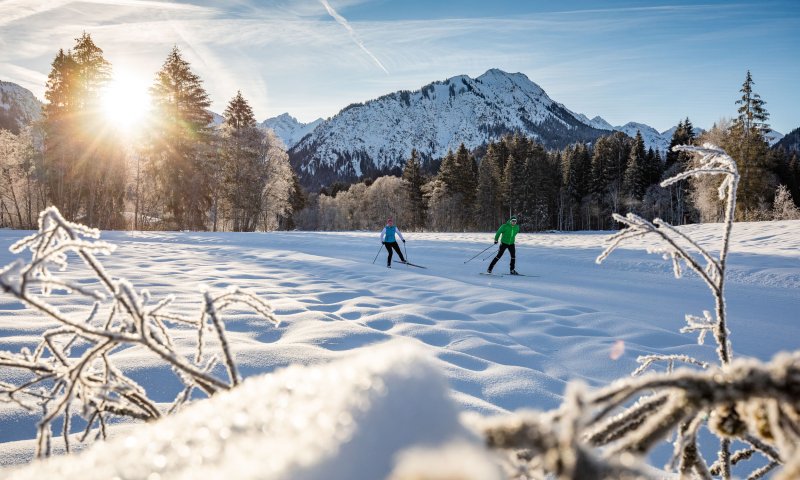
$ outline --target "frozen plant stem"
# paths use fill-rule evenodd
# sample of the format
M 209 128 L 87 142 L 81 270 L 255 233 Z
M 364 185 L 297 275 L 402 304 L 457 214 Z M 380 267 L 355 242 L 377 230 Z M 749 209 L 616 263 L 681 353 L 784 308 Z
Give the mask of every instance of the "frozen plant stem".
M 96 255 L 109 255 L 115 248 L 108 243 L 90 240 L 99 238 L 99 231 L 66 221 L 53 206 L 40 214 L 38 232 L 15 243 L 10 249 L 14 254 L 29 249 L 33 256 L 27 264 L 19 260 L 0 269 L 0 290 L 9 293 L 31 308 L 56 321 L 60 325 L 45 332 L 32 354 L 26 347 L 19 353 L 0 351 L 0 366 L 26 371 L 25 381 L 18 385 L 0 382 L 0 401 L 11 401 L 28 410 L 39 410 L 43 415 L 37 427 L 37 456 L 50 456 L 53 424 L 58 417 L 63 419 L 61 434 L 67 451 L 71 449 L 69 434 L 73 415 L 79 415 L 88 422 L 80 440 L 86 439 L 94 424 L 98 427 L 98 436 L 105 438 L 108 418 L 114 416 L 146 421 L 161 417 L 162 413 L 144 389 L 113 364 L 113 352 L 123 346 L 140 345 L 169 364 L 185 387 L 167 412 L 172 412 L 189 400 L 192 389 L 199 388 L 209 395 L 238 385 L 240 379 L 225 331 L 221 313 L 233 304 L 244 305 L 275 326 L 278 322 L 269 305 L 255 295 L 235 289 L 216 297 L 206 294 L 205 307 L 198 319 L 164 311 L 174 298 L 168 297 L 152 306 L 147 305 L 150 299 L 148 292 L 139 293 L 124 279 L 114 280 L 106 271 Z M 204 357 L 201 343 L 195 346 L 194 362 L 176 348 L 170 324 L 186 328 L 213 328 L 222 350 L 228 375 L 227 380 L 211 374 L 217 356 Z M 88 298 L 94 302 L 90 312 L 83 318 L 75 318 L 62 312 L 46 300 L 52 290 L 63 290 L 74 295 L 78 304 Z M 75 280 L 60 278 L 58 272 L 66 270 L 70 253 L 77 255 L 87 267 L 88 274 L 102 285 L 105 293 L 91 290 Z M 71 354 L 73 347 L 83 352 L 76 356 Z M 211 319 L 211 326 L 207 326 L 206 315 Z

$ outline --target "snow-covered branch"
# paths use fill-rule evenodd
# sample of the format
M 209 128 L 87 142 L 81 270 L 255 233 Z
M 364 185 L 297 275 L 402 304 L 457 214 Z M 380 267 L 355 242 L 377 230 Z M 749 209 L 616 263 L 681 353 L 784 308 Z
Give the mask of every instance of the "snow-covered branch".
M 49 456 L 54 422 L 60 417 L 62 434 L 68 452 L 72 417 L 77 414 L 87 422 L 83 436 L 85 440 L 93 428 L 98 428 L 98 436 L 104 437 L 109 417 L 126 417 L 138 420 L 153 420 L 163 414 L 143 388 L 114 363 L 114 352 L 132 344 L 144 347 L 170 365 L 184 387 L 169 409 L 170 414 L 187 401 L 193 389 L 199 388 L 209 394 L 236 386 L 240 380 L 233 355 L 226 337 L 222 312 L 235 305 L 249 308 L 273 325 L 279 323 L 268 304 L 255 295 L 238 289 L 232 289 L 220 295 L 205 292 L 205 306 L 198 319 L 167 310 L 175 297 L 170 296 L 150 306 L 149 292 L 138 292 L 127 280 L 111 278 L 97 257 L 112 254 L 115 246 L 98 240 L 101 232 L 65 220 L 54 206 L 40 213 L 38 232 L 20 240 L 10 247 L 13 253 L 32 252 L 29 263 L 18 260 L 0 270 L 0 289 L 12 295 L 32 309 L 57 322 L 58 326 L 43 332 L 41 341 L 31 350 L 24 348 L 18 353 L 0 351 L 0 366 L 25 372 L 19 384 L 0 382 L 0 401 L 13 402 L 27 410 L 43 412 L 37 430 L 37 456 Z M 193 362 L 176 349 L 171 324 L 215 333 L 228 373 L 227 379 L 217 377 L 211 371 L 218 361 L 217 355 L 205 356 L 202 342 L 197 343 Z M 81 318 L 74 314 L 67 314 L 48 301 L 49 294 L 62 291 L 75 296 L 74 306 L 93 302 L 88 314 Z M 76 254 L 88 268 L 85 275 L 78 279 L 61 275 L 69 266 L 69 258 Z M 85 287 L 92 279 L 99 283 L 106 292 Z

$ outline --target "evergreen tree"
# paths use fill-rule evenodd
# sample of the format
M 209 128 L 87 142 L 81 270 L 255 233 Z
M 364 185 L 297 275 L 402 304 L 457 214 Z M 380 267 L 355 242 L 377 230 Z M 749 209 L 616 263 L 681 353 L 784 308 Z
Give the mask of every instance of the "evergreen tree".
M 224 113 L 224 120 L 221 130 L 219 173 L 220 188 L 212 188 L 211 192 L 221 192 L 230 220 L 232 231 L 254 231 L 264 207 L 262 203 L 262 191 L 267 180 L 266 150 L 265 133 L 259 129 L 251 108 L 240 92 L 229 103 Z M 215 205 L 214 213 L 218 212 L 219 206 Z M 216 214 L 214 227 L 216 231 Z
M 524 193 L 526 185 L 525 170 L 525 159 L 518 157 L 512 153 L 507 159 L 503 176 L 503 194 L 504 202 L 509 210 L 508 214 L 519 214 L 523 211 L 525 200 Z
M 210 127 L 211 116 L 208 110 L 210 102 L 199 77 L 192 71 L 188 62 L 184 59 L 176 45 L 169 54 L 162 67 L 157 73 L 155 83 L 150 90 L 153 106 L 154 120 L 150 172 L 157 177 L 166 215 L 167 226 L 179 229 L 206 229 L 207 214 L 211 205 L 210 184 L 210 150 L 212 139 Z
M 43 106 L 44 142 L 44 155 L 45 177 L 49 200 L 59 209 L 63 216 L 69 220 L 76 220 L 80 207 L 79 193 L 81 188 L 78 182 L 80 175 L 77 169 L 76 148 L 70 141 L 70 119 L 75 117 L 77 110 L 73 86 L 77 68 L 71 53 L 60 49 L 52 64 L 46 87 L 45 98 L 48 102 Z
M 462 198 L 464 214 L 463 218 L 465 227 L 472 223 L 472 207 L 474 206 L 477 183 L 477 164 L 475 159 L 466 148 L 462 142 L 457 151 L 455 156 L 456 162 L 457 174 L 456 191 L 461 194 Z
M 631 138 L 621 132 L 616 132 L 597 139 L 592 158 L 592 191 L 594 204 L 593 209 L 596 216 L 597 228 L 604 229 L 610 226 L 610 216 L 612 212 L 617 212 L 621 210 L 623 197 L 623 179 L 631 149 Z
M 772 159 L 768 152 L 768 144 L 764 136 L 769 130 L 769 126 L 766 122 L 769 116 L 764 107 L 765 103 L 752 88 L 754 83 L 749 70 L 741 90 L 742 97 L 734 103 L 741 105 L 738 110 L 739 115 L 725 136 L 721 146 L 736 160 L 740 175 L 736 213 L 739 220 L 746 218 L 754 211 L 762 209 L 768 198 L 772 197 L 776 183 L 773 172 Z
M 623 187 L 624 194 L 634 203 L 641 201 L 647 187 L 646 180 L 646 155 L 643 137 L 638 130 L 630 152 L 624 176 Z
M 771 130 L 767 122 L 769 115 L 765 108 L 766 102 L 761 98 L 759 94 L 753 91 L 754 82 L 748 69 L 745 80 L 739 92 L 743 95 L 735 103 L 740 105 L 736 122 L 746 136 L 752 133 L 757 133 L 764 137 Z
M 482 159 L 478 167 L 478 176 L 474 210 L 477 228 L 482 231 L 493 230 L 501 220 L 502 214 L 501 196 L 500 186 L 501 182 L 497 159 L 496 144 L 490 144 L 487 151 L 487 155 Z
M 95 45 L 90 35 L 84 32 L 71 51 L 59 50 L 48 77 L 46 97 L 48 103 L 44 109 L 44 171 L 50 200 L 58 207 L 66 218 L 101 228 L 120 228 L 124 226 L 124 190 L 125 180 L 124 149 L 114 128 L 104 117 L 100 104 L 102 92 L 111 77 L 111 65 L 104 59 L 102 49 Z
M 563 154 L 564 187 L 566 196 L 566 223 L 563 227 L 568 229 L 585 228 L 590 226 L 582 221 L 583 217 L 582 213 L 584 200 L 590 192 L 591 172 L 591 154 L 586 144 L 577 144 L 566 148 Z
M 424 215 L 425 213 L 425 206 L 422 189 L 424 182 L 421 172 L 421 164 L 418 153 L 416 149 L 412 149 L 410 158 L 407 160 L 403 170 L 402 177 L 405 181 L 405 192 L 410 210 L 409 215 L 410 221 L 409 229 L 420 229 L 425 223 Z
M 692 156 L 686 152 L 676 152 L 672 149 L 677 145 L 692 145 L 695 138 L 691 121 L 687 118 L 678 124 L 677 128 L 673 134 L 666 156 L 663 177 L 671 177 L 682 171 L 686 170 L 692 162 Z M 682 224 L 689 220 L 691 211 L 689 200 L 691 193 L 689 181 L 680 181 L 668 187 L 671 207 L 667 213 L 665 220 L 672 224 Z

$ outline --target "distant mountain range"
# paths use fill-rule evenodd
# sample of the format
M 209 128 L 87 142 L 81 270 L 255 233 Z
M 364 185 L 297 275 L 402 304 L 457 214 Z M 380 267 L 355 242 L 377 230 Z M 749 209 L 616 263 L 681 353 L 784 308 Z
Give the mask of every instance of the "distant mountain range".
M 261 126 L 272 130 L 284 143 L 287 149 L 291 148 L 295 145 L 304 137 L 315 129 L 319 125 L 324 121 L 320 118 L 310 123 L 302 123 L 287 113 L 274 117 L 270 118 L 261 123 Z
M 574 142 L 591 142 L 613 131 L 621 131 L 632 137 L 640 131 L 647 147 L 666 152 L 676 127 L 660 132 L 645 124 L 630 122 L 621 126 L 613 126 L 599 116 L 590 119 L 551 99 L 542 88 L 520 73 L 508 73 L 494 68 L 476 78 L 461 75 L 429 84 L 416 91 L 398 91 L 366 102 L 349 105 L 327 120 L 302 125 L 287 114 L 264 121 L 267 126 L 280 125 L 281 131 L 275 130 L 289 148 L 290 159 L 305 186 L 315 189 L 335 181 L 352 181 L 364 176 L 396 171 L 403 166 L 412 149 L 416 149 L 424 160 L 439 159 L 463 143 L 472 150 L 510 133 L 519 133 L 534 138 L 549 148 L 562 148 Z M 781 135 L 777 133 L 770 143 L 780 140 Z M 295 133 L 302 130 L 305 136 Z
M 273 130 L 288 149 L 291 161 L 305 186 L 315 189 L 336 181 L 353 181 L 363 176 L 396 171 L 403 166 L 412 149 L 416 149 L 424 160 L 439 159 L 463 143 L 470 149 L 478 148 L 509 133 L 518 133 L 535 138 L 549 148 L 562 148 L 574 142 L 591 142 L 613 131 L 621 131 L 632 137 L 640 131 L 647 146 L 665 152 L 676 127 L 660 132 L 645 124 L 630 122 L 621 126 L 613 126 L 599 116 L 590 119 L 551 99 L 542 88 L 520 73 L 508 73 L 495 68 L 476 78 L 462 75 L 431 83 L 416 91 L 398 91 L 366 102 L 349 105 L 331 118 L 302 123 L 287 113 L 267 119 L 259 125 Z M 0 127 L 16 133 L 20 128 L 41 118 L 42 105 L 29 90 L 13 83 L 0 81 Z M 784 136 L 772 131 L 769 144 L 777 144 Z M 222 117 L 213 112 L 213 124 L 222 123 Z
M 16 134 L 25 126 L 30 124 L 40 119 L 42 114 L 42 104 L 30 91 L 16 84 L 8 82 L 0 81 L 0 129 L 6 129 Z

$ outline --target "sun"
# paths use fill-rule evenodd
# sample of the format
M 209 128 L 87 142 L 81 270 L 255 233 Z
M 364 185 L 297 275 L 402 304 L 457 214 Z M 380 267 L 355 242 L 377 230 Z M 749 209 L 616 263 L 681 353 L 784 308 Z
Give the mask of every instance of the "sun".
M 147 81 L 141 77 L 122 70 L 117 70 L 111 80 L 105 87 L 102 94 L 102 107 L 105 115 L 111 125 L 127 133 L 132 133 L 142 125 L 150 108 L 150 100 Z

